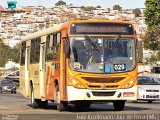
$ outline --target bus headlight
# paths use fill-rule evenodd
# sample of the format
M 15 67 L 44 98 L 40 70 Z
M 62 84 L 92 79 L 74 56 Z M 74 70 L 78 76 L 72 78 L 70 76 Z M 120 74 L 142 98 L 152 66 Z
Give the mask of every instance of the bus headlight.
M 137 81 L 136 77 L 135 79 L 132 79 L 128 81 L 123 85 L 121 87 L 122 89 L 129 88 L 133 87 L 136 83 Z
M 69 80 L 70 80 L 73 87 L 78 88 L 86 88 L 82 83 L 77 80 L 73 78 L 69 78 Z

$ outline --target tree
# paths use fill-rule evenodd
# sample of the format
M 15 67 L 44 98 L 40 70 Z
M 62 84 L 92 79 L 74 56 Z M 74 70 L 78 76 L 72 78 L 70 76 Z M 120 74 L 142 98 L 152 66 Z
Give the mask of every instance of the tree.
M 15 67 L 10 68 L 11 71 L 15 71 L 20 69 L 16 67 Z
M 150 59 L 149 57 L 149 62 L 156 64 L 156 63 L 158 60 L 157 56 L 155 55 L 151 55 Z
M 119 6 L 121 5 L 114 5 L 113 8 L 113 10 L 117 10 L 121 11 L 122 9 L 123 8 Z
M 155 50 L 160 50 L 160 3 L 159 5 L 160 1 L 160 0 L 146 0 L 145 5 L 146 5 L 146 9 L 144 13 L 145 17 L 146 17 L 145 21 L 148 26 L 148 29 L 146 34 L 144 38 L 144 47 L 148 49 Z
M 146 6 L 146 10 L 144 12 L 145 17 L 145 21 L 148 26 L 148 29 L 144 38 L 144 47 L 148 49 L 154 50 L 158 50 L 158 53 L 156 55 L 152 55 L 150 59 L 151 62 L 156 63 L 156 61 L 160 60 L 160 0 L 146 0 L 145 4 Z
M 101 6 L 99 5 L 95 8 L 101 8 Z
M 58 1 L 55 5 L 56 6 L 65 5 L 67 4 L 63 1 L 62 0 Z
M 146 17 L 145 21 L 148 26 L 150 27 L 154 27 L 158 28 L 156 27 L 160 28 L 160 0 L 146 0 L 145 4 L 146 6 L 146 10 L 144 12 L 145 17 Z
M 68 5 L 73 6 L 73 4 L 71 3 Z
M 19 63 L 20 53 L 20 48 L 19 50 L 20 46 L 18 45 L 13 48 L 10 48 L 10 47 L 4 44 L 3 43 L 1 39 L 0 41 L 0 67 L 4 67 L 5 63 L 10 59 L 11 59 L 15 62 Z
M 89 11 L 97 9 L 96 8 L 92 6 L 81 6 L 81 10 L 82 9 L 85 11 Z
M 144 48 L 154 50 L 160 50 L 160 29 L 157 29 L 153 27 L 149 27 L 144 38 L 143 37 L 144 44 Z
M 14 62 L 19 63 L 20 61 L 20 45 L 18 43 L 13 49 L 12 47 L 12 51 L 10 55 L 10 60 L 11 58 Z
M 133 12 L 135 15 L 135 17 L 140 17 L 141 13 L 140 9 L 138 8 L 137 8 L 133 10 Z

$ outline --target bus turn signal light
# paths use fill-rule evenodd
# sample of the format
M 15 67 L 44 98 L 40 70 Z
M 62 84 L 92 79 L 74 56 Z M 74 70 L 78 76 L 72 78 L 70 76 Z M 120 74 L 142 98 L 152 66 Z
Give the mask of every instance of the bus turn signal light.
M 72 78 L 68 79 L 71 81 L 73 87 L 78 88 L 85 88 L 85 86 L 77 80 L 76 80 Z
M 133 87 L 135 84 L 137 79 L 131 79 L 133 80 L 128 81 L 120 87 L 123 89 L 125 89 Z

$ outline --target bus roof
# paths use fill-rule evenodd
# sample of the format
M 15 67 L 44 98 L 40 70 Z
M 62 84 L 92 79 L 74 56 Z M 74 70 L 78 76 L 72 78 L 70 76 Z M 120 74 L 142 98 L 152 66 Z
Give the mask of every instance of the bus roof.
M 131 22 L 129 21 L 115 20 L 107 20 L 93 19 L 90 19 L 86 20 L 73 20 L 69 21 L 70 23 L 77 22 L 103 22 L 114 23 L 118 23 L 131 24 Z
M 56 25 L 53 26 L 43 30 L 38 31 L 34 33 L 32 33 L 28 35 L 23 37 L 21 42 L 33 39 L 34 38 L 35 38 L 49 34 L 54 33 L 52 32 L 57 32 L 63 29 L 64 27 L 65 29 L 68 25 L 69 24 L 82 22 L 86 23 L 84 22 L 101 22 L 116 23 L 131 24 L 129 21 L 115 20 L 98 20 L 92 19 L 90 20 L 71 20 L 68 22 Z
M 55 25 L 51 27 L 47 28 L 43 30 L 42 30 L 29 34 L 28 35 L 23 37 L 21 42 L 33 39 L 34 38 L 35 38 L 46 35 L 46 34 L 50 34 L 54 32 L 60 31 L 62 24 L 58 24 L 60 25 Z

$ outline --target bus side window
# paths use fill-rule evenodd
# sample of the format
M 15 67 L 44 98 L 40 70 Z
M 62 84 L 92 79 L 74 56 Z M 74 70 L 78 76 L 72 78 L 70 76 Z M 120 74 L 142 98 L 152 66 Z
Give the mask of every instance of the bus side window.
M 35 44 L 34 40 L 35 39 L 31 40 L 31 44 L 30 57 L 31 55 L 30 59 L 30 63 L 34 63 L 34 50 L 35 46 L 34 48 Z
M 47 36 L 46 49 L 46 61 L 58 60 L 59 56 L 57 55 L 60 55 L 58 51 L 59 51 L 58 48 L 58 47 L 60 43 L 61 38 L 61 34 L 59 33 L 55 33 Z
M 57 33 L 57 44 L 61 43 L 61 33 Z
M 48 35 L 47 38 L 46 52 L 46 61 L 52 61 L 53 59 L 53 48 L 54 40 L 53 42 L 54 36 L 52 35 Z
M 35 62 L 38 63 L 39 62 L 40 54 L 40 44 L 41 38 L 36 38 L 35 45 L 35 52 L 34 50 Z
M 52 52 L 54 52 L 54 56 L 53 59 L 55 60 L 59 60 L 60 58 L 60 45 L 61 37 L 61 33 L 57 33 L 55 34 L 54 35 L 54 46 L 53 44 L 54 49 L 53 47 L 54 51 Z
M 54 42 L 53 43 L 53 47 L 56 47 L 57 43 L 57 34 L 58 33 L 54 34 L 53 40 Z
M 26 46 L 26 42 L 23 42 L 21 45 L 21 60 L 20 64 L 23 65 L 25 64 L 25 58 Z
M 30 63 L 38 63 L 39 62 L 40 52 L 40 41 L 41 39 L 40 38 L 36 38 L 36 39 L 31 40 L 31 46 L 30 57 L 31 55 L 30 59 Z

